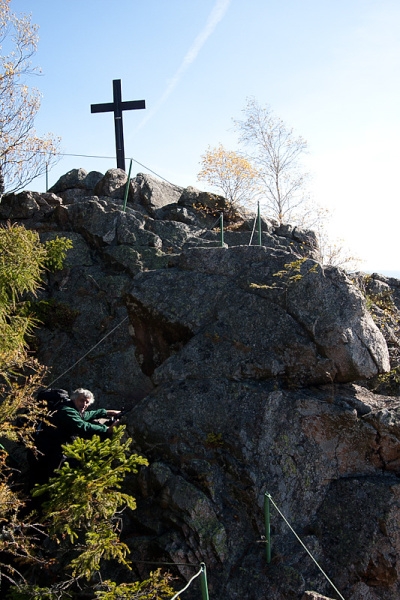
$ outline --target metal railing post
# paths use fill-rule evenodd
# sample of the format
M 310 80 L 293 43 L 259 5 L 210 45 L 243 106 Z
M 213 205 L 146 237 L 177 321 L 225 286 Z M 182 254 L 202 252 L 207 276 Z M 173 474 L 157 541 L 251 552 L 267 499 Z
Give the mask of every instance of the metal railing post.
M 200 564 L 201 568 L 201 572 L 200 579 L 202 596 L 202 600 L 209 600 L 208 587 L 207 580 L 206 567 L 205 563 Z
M 221 247 L 225 246 L 224 245 L 224 230 L 223 213 L 221 212 L 220 216 L 220 220 L 221 238 Z
M 132 166 L 132 158 L 130 161 L 130 164 L 128 172 L 128 177 L 125 189 L 124 198 L 123 208 L 123 212 L 126 212 L 126 208 L 128 195 L 129 192 L 130 178 Z
M 264 496 L 264 515 L 265 521 L 266 543 L 266 553 L 267 563 L 271 563 L 271 550 L 270 527 L 270 495 L 266 492 Z

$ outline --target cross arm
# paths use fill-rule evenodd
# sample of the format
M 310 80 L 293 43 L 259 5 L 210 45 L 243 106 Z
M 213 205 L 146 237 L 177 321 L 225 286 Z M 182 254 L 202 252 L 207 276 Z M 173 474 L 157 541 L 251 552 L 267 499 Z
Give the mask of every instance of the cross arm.
M 111 112 L 114 111 L 114 103 L 104 103 L 100 104 L 92 104 L 91 107 L 91 113 L 107 112 Z
M 120 103 L 121 110 L 128 110 L 145 109 L 145 103 L 144 99 L 139 101 L 124 101 Z M 102 103 L 98 104 L 91 104 L 91 113 L 110 112 L 115 111 L 115 103 Z
M 125 101 L 121 102 L 121 106 L 122 110 L 127 110 L 144 109 L 146 108 L 145 104 L 145 100 L 142 100 L 138 101 Z

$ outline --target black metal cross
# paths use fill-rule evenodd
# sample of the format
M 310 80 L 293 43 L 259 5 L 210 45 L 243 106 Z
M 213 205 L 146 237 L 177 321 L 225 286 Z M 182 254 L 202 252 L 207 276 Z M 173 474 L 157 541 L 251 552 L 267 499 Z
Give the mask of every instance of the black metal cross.
M 91 106 L 91 113 L 108 112 L 114 112 L 116 149 L 117 167 L 125 171 L 125 155 L 123 133 L 122 110 L 145 109 L 145 100 L 135 101 L 122 101 L 121 80 L 117 80 L 113 80 L 113 103 L 93 104 Z

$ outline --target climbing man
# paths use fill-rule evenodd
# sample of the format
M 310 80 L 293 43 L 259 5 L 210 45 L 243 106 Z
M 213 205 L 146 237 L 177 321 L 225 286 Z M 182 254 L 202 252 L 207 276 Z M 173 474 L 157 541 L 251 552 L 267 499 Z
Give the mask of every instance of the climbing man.
M 115 425 L 120 421 L 114 421 L 111 425 L 95 422 L 101 419 L 106 419 L 112 417 L 116 417 L 122 412 L 118 410 L 107 410 L 103 408 L 95 410 L 87 410 L 90 405 L 94 403 L 94 396 L 92 392 L 83 388 L 77 388 L 71 395 L 71 402 L 64 403 L 55 415 L 54 422 L 58 430 L 61 444 L 69 443 L 76 437 L 90 438 L 94 434 L 103 434 L 110 433 Z
M 50 424 L 41 424 L 36 435 L 36 446 L 39 452 L 35 457 L 34 453 L 29 454 L 31 489 L 35 483 L 45 483 L 52 475 L 55 469 L 60 468 L 64 459 L 61 446 L 72 442 L 76 437 L 89 438 L 96 434 L 104 436 L 110 433 L 115 426 L 119 424 L 117 418 L 121 411 L 117 410 L 109 410 L 102 408 L 95 410 L 86 410 L 94 401 L 94 396 L 92 392 L 83 388 L 78 388 L 72 393 L 70 399 L 67 391 L 59 389 L 49 389 L 39 392 L 38 400 L 46 401 L 51 414 L 49 418 Z M 113 418 L 112 425 L 96 421 L 104 420 Z

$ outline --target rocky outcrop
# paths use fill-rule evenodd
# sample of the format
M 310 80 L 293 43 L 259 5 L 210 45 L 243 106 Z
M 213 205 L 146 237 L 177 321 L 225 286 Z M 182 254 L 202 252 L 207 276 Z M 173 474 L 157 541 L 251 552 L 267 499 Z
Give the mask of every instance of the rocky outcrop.
M 393 278 L 389 278 L 378 274 L 366 275 L 361 273 L 351 276 L 361 290 L 366 298 L 369 310 L 374 320 L 383 334 L 387 343 L 391 366 L 390 372 L 384 377 L 375 377 L 368 381 L 368 387 L 381 394 L 400 395 L 400 281 Z
M 98 181 L 94 188 L 93 193 L 98 196 L 104 196 L 110 198 L 114 198 L 123 199 L 125 195 L 125 189 L 128 182 L 128 177 L 124 170 L 120 169 L 110 169 L 105 175 L 105 176 Z M 128 194 L 132 192 L 131 185 Z
M 68 190 L 73 190 L 82 189 L 88 192 L 92 192 L 100 181 L 107 178 L 107 173 L 105 177 L 101 172 L 94 171 L 87 173 L 84 169 L 80 168 L 81 169 L 73 169 L 59 179 L 47 192 L 59 194 Z M 125 184 L 128 178 L 125 175 Z M 111 170 L 115 172 L 119 170 Z
M 146 174 L 139 173 L 133 181 L 135 191 L 134 200 L 143 205 L 151 216 L 155 216 L 157 210 L 171 204 L 176 204 L 181 196 L 183 191 L 183 189 L 177 186 L 175 186 L 163 180 L 158 179 Z
M 346 598 L 360 598 L 357 591 L 361 582 L 371 588 L 371 598 L 395 598 L 398 593 L 399 528 L 395 516 L 399 509 L 398 457 L 399 447 L 395 424 L 385 420 L 384 415 L 398 414 L 398 402 L 366 392 L 364 388 L 352 385 L 330 385 L 293 391 L 273 390 L 274 386 L 251 381 L 233 382 L 208 377 L 206 371 L 202 379 L 165 383 L 137 405 L 129 423 L 137 444 L 151 458 L 151 466 L 142 476 L 137 526 L 146 532 L 135 552 L 136 560 L 145 560 L 155 556 L 181 563 L 183 558 L 192 563 L 204 556 L 207 565 L 212 565 L 213 592 L 228 597 L 259 598 L 259 590 L 271 598 L 298 598 L 311 585 L 328 595 L 332 591 L 276 511 L 271 508 L 273 561 L 270 567 L 265 565 L 263 507 L 264 494 L 268 492 L 316 559 Z
M 14 220 L 30 221 L 30 225 L 34 225 L 32 221 L 41 221 L 45 215 L 53 212 L 54 208 L 62 203 L 62 199 L 52 193 L 46 193 L 40 194 L 36 192 L 25 191 L 17 195 L 5 195 L 2 199 L 0 205 L 0 219 L 5 221 L 8 220 Z
M 255 215 L 231 210 L 224 198 L 191 188 L 183 189 L 140 173 L 130 183 L 118 169 L 92 176 L 79 168 L 61 178 L 48 194 L 29 192 L 4 197 L 0 205 L 0 218 L 37 229 L 44 241 L 63 234 L 74 242 L 62 272 L 49 274 L 39 297 L 43 325 L 37 333 L 37 357 L 52 369 L 48 381 L 70 390 L 82 385 L 93 390 L 100 406 L 134 407 L 125 420 L 136 451 L 145 454 L 151 464 L 126 486 L 137 497 L 138 509 L 127 516 L 123 532 L 138 573 L 145 576 L 148 562 L 168 562 L 182 584 L 194 575 L 193 566 L 205 562 L 212 599 L 314 600 L 338 596 L 290 530 L 283 515 L 346 600 L 396 600 L 400 591 L 400 494 L 400 406 L 398 397 L 372 392 L 394 364 L 398 342 L 395 310 L 390 321 L 377 301 L 390 291 L 394 308 L 400 301 L 400 282 L 360 275 L 351 280 L 343 271 L 317 263 L 315 234 L 266 219 L 262 221 L 262 246 L 249 245 Z M 266 494 L 271 496 L 272 562 L 266 563 L 264 509 Z M 226 228 L 223 246 L 217 224 L 220 212 L 224 213 Z M 184 592 L 188 600 L 200 596 L 197 588 Z M 126 185 L 130 184 L 127 206 L 123 207 Z
M 263 247 L 238 246 L 233 248 L 191 248 L 181 253 L 173 270 L 142 273 L 136 277 L 133 288 L 126 298 L 133 327 L 139 318 L 138 328 L 147 332 L 146 339 L 136 339 L 139 356 L 149 374 L 157 368 L 153 378 L 156 383 L 199 376 L 200 363 L 210 376 L 238 380 L 249 378 L 256 381 L 274 378 L 292 385 L 318 384 L 336 381 L 346 382 L 370 377 L 390 369 L 386 342 L 366 310 L 364 298 L 342 271 L 332 268 L 324 268 L 311 260 L 289 261 L 288 253 Z M 184 331 L 184 344 L 180 352 L 162 353 L 147 340 L 152 334 L 154 319 L 159 330 L 162 322 L 166 328 Z M 159 359 L 140 351 L 141 347 L 153 348 Z M 190 289 L 190 304 L 184 291 Z

